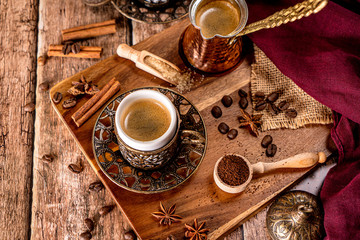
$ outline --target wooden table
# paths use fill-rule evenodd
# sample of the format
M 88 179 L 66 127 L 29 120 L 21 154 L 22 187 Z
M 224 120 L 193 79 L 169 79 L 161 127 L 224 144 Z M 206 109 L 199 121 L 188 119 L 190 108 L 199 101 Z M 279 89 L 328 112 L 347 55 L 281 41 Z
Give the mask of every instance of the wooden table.
M 84 231 L 83 218 L 94 216 L 101 206 L 113 203 L 110 195 L 103 191 L 96 193 L 88 191 L 88 185 L 96 180 L 96 175 L 86 161 L 83 161 L 84 171 L 78 175 L 70 172 L 66 167 L 71 163 L 76 162 L 78 158 L 84 159 L 81 152 L 53 109 L 50 104 L 48 92 L 39 91 L 39 85 L 48 81 L 51 87 L 60 81 L 100 61 L 94 60 L 67 58 L 50 58 L 45 66 L 37 65 L 37 57 L 47 52 L 49 44 L 59 44 L 61 40 L 61 29 L 108 20 L 115 18 L 119 20 L 116 34 L 99 37 L 85 41 L 90 45 L 104 47 L 102 60 L 114 54 L 119 43 L 134 44 L 174 24 L 156 25 L 135 22 L 124 18 L 109 5 L 97 8 L 86 7 L 81 1 L 66 0 L 60 1 L 5 0 L 0 3 L 0 167 L 0 239 L 78 239 L 78 234 Z M 123 239 L 123 233 L 130 228 L 125 218 L 117 209 L 105 217 L 101 218 L 95 227 L 93 239 Z M 266 209 L 260 212 L 225 238 L 227 239 L 270 239 L 266 231 L 265 220 Z M 50 152 L 58 156 L 52 163 L 46 163 L 40 160 L 41 156 Z M 24 106 L 31 102 L 36 103 L 36 112 L 25 112 Z

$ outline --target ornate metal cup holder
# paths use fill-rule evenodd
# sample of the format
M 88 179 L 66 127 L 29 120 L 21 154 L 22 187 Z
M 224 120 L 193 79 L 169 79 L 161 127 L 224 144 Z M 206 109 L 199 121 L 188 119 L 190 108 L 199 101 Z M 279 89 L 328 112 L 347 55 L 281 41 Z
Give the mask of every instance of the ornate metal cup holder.
M 143 170 L 135 168 L 122 158 L 114 130 L 114 119 L 116 110 L 119 104 L 125 96 L 135 90 L 124 93 L 109 103 L 103 110 L 99 116 L 95 124 L 92 141 L 94 154 L 96 160 L 101 170 L 115 183 L 119 186 L 133 192 L 142 193 L 156 193 L 166 191 L 175 188 L 187 180 L 197 169 L 201 163 L 204 157 L 207 143 L 206 131 L 204 122 L 198 110 L 187 100 L 181 95 L 171 90 L 162 88 L 150 87 L 145 88 L 159 91 L 169 97 L 179 112 L 181 121 L 180 129 L 181 134 L 176 156 L 163 167 L 155 170 Z

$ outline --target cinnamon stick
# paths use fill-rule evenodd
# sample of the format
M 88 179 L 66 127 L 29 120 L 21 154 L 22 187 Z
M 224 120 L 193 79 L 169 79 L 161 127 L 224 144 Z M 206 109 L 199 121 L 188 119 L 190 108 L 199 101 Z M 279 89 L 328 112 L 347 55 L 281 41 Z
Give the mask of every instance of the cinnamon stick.
M 63 41 L 75 40 L 82 39 L 90 38 L 103 35 L 115 33 L 116 31 L 116 24 L 114 19 L 108 21 L 97 23 L 81 26 L 76 27 L 63 30 L 62 31 L 62 37 Z
M 79 127 L 86 121 L 104 104 L 120 89 L 120 83 L 113 78 L 97 93 L 92 97 L 81 107 L 72 115 L 72 118 L 77 126 Z
M 102 47 L 94 46 L 80 46 L 80 52 L 76 54 L 75 54 L 72 52 L 66 55 L 62 52 L 63 45 L 50 45 L 49 48 L 47 55 L 50 56 L 68 57 L 85 58 L 100 58 L 101 56 L 102 51 Z

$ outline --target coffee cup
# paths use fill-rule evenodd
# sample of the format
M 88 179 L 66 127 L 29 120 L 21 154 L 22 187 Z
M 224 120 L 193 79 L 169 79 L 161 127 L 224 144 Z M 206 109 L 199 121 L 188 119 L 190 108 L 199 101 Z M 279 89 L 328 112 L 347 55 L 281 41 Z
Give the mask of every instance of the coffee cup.
M 160 92 L 155 90 L 145 89 L 141 89 L 132 91 L 122 99 L 115 113 L 115 130 L 119 144 L 119 149 L 123 156 L 132 166 L 146 170 L 151 169 L 159 168 L 172 158 L 176 152 L 178 135 L 180 128 L 180 120 L 178 111 L 168 97 Z

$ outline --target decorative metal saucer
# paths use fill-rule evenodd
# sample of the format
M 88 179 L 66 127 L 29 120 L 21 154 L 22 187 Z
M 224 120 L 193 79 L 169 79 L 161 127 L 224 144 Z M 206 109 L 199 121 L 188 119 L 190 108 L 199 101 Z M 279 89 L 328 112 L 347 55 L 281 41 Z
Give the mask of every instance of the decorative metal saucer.
M 205 155 L 207 140 L 205 125 L 203 120 L 199 112 L 194 105 L 181 95 L 169 89 L 154 87 L 146 87 L 140 89 L 149 89 L 156 90 L 164 94 L 173 102 L 179 113 L 181 121 L 180 128 L 180 143 L 178 147 L 176 156 L 163 167 L 159 169 L 146 171 L 132 167 L 121 155 L 114 130 L 115 114 L 117 108 L 124 97 L 128 94 L 139 89 L 134 89 L 123 94 L 111 101 L 104 109 L 99 116 L 95 124 L 92 141 L 94 154 L 96 160 L 101 170 L 115 183 L 121 187 L 133 192 L 142 193 L 156 193 L 166 191 L 174 188 L 185 182 L 197 169 L 201 163 Z
M 123 15 L 128 18 L 138 22 L 155 23 L 166 23 L 174 21 L 184 17 L 188 14 L 189 6 L 192 0 L 171 0 L 169 4 L 163 7 L 156 8 L 146 7 L 141 1 L 137 0 L 83 0 L 84 4 L 90 6 L 97 7 L 106 4 L 110 2 L 114 7 L 118 11 Z
M 277 199 L 270 207 L 267 213 L 266 220 L 266 225 L 270 235 L 273 240 L 318 240 L 322 239 L 323 231 L 323 213 L 320 201 L 313 195 L 304 191 L 290 191 Z

